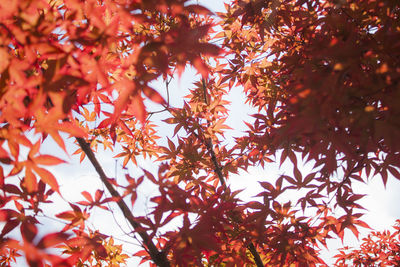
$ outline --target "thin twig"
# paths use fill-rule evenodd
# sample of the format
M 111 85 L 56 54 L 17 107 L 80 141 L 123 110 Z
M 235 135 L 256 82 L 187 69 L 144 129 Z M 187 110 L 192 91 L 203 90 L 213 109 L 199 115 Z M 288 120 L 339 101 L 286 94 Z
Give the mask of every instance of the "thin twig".
M 149 121 L 152 115 L 160 113 L 167 111 L 169 111 L 170 105 L 170 98 L 169 89 L 169 85 L 172 80 L 173 77 L 171 76 L 170 80 L 166 79 L 165 84 L 166 84 L 167 98 L 166 104 L 163 105 L 164 107 L 165 108 L 157 111 L 148 112 L 148 116 L 149 115 L 146 120 L 146 122 Z
M 326 204 L 323 210 L 317 215 L 312 223 L 310 223 L 310 226 L 313 226 L 318 220 L 322 215 L 322 213 L 326 210 L 328 206 L 333 200 L 333 199 L 338 197 L 338 191 L 340 191 L 344 185 L 350 178 L 351 175 L 358 170 L 363 167 L 365 158 L 364 156 L 363 159 L 359 162 L 352 168 L 351 168 L 347 174 L 340 183 L 337 188 L 337 189 L 334 194 Z
M 103 233 L 101 231 L 97 230 L 92 230 L 88 228 L 89 231 L 94 231 L 104 236 L 106 236 L 106 238 L 112 238 L 121 242 L 136 246 L 141 247 L 138 244 L 124 239 L 114 236 Z M 49 215 L 41 214 L 43 215 L 38 215 L 36 216 L 41 217 L 59 223 L 63 225 L 70 225 L 70 223 L 68 223 L 59 219 L 53 217 L 47 216 Z M 75 227 L 74 231 L 84 232 L 85 231 L 77 228 L 76 229 Z M 130 252 L 123 249 L 123 251 L 124 251 L 129 254 L 134 254 Z M 94 228 L 94 225 L 93 226 Z

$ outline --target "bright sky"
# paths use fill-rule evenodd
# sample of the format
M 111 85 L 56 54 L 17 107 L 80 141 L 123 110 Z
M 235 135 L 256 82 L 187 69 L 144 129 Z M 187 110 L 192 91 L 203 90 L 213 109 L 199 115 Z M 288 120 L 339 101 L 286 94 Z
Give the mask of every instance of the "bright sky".
M 357 188 L 358 192 L 369 195 L 361 202 L 369 211 L 364 218 L 371 227 L 378 230 L 388 229 L 400 215 L 397 205 L 399 198 L 396 192 L 400 192 L 400 183 L 393 179 L 389 179 L 386 192 L 379 177 L 375 178 L 368 185 L 358 184 Z M 67 157 L 62 152 L 56 152 L 70 163 L 50 169 L 58 177 L 62 177 L 59 181 L 64 199 L 70 201 L 79 201 L 84 200 L 80 192 L 85 190 L 93 194 L 98 189 L 105 190 L 93 168 L 86 159 L 81 165 L 77 156 Z M 117 211 L 114 218 L 108 213 L 96 208 L 91 216 L 90 222 L 102 232 L 114 236 L 116 243 L 124 243 L 124 249 L 126 253 L 131 254 L 141 249 L 138 242 L 126 235 L 130 230 L 125 220 Z M 232 175 L 228 183 L 235 189 L 245 189 L 241 196 L 245 200 L 249 200 L 260 191 L 260 187 L 257 181 L 264 180 L 274 180 L 279 174 L 292 173 L 290 166 L 283 166 L 280 170 L 277 164 L 272 163 L 267 165 L 265 169 L 259 168 L 250 168 L 248 173 L 242 172 L 238 175 Z M 228 98 L 231 102 L 231 113 L 227 123 L 236 130 L 229 136 L 238 135 L 246 128 L 243 121 L 251 121 L 249 115 L 252 109 L 244 104 L 244 96 L 239 88 L 233 88 Z M 181 106 L 184 97 L 194 81 L 194 71 L 187 71 L 180 81 L 173 81 L 170 86 L 171 106 Z M 121 160 L 116 161 L 111 153 L 102 153 L 98 158 L 109 177 L 121 178 L 123 174 Z M 145 182 L 139 189 L 138 195 L 140 196 L 134 210 L 134 215 L 144 215 L 148 209 L 148 200 L 154 193 L 156 189 Z M 214 11 L 224 11 L 223 0 L 204 0 L 199 2 Z M 54 227 L 60 228 L 59 222 L 43 218 L 44 227 L 40 230 L 43 234 L 50 231 Z M 46 207 L 46 213 L 54 214 L 69 208 L 65 205 L 65 201 L 59 200 L 57 206 Z M 55 144 L 50 140 L 46 140 L 43 153 L 55 154 Z M 172 129 L 165 126 L 159 128 L 160 136 L 172 136 Z M 139 164 L 146 170 L 157 171 L 151 161 L 144 161 Z M 328 264 L 332 262 L 332 256 L 335 252 L 323 251 L 324 259 Z M 342 245 L 339 240 L 327 242 L 331 251 Z M 351 234 L 346 234 L 345 243 L 353 245 L 356 241 Z M 134 258 L 129 260 L 128 266 L 137 266 L 140 259 Z M 156 89 L 165 96 L 165 88 L 163 84 L 158 84 Z M 130 176 L 135 177 L 142 174 L 136 170 L 131 170 Z M 152 117 L 160 120 L 166 115 L 160 114 Z M 17 266 L 24 266 L 24 262 L 19 261 Z M 75 150 L 69 149 L 71 155 Z

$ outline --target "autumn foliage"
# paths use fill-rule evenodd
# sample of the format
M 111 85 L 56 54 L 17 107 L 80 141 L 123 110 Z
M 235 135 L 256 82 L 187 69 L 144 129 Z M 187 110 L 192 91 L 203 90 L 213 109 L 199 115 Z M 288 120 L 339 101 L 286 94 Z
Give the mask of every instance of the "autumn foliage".
M 371 232 L 366 238 L 363 238 L 360 248 L 353 248 L 345 247 L 341 249 L 339 254 L 335 256 L 337 259 L 336 266 L 343 266 L 347 264 L 354 266 L 398 266 L 400 263 L 400 235 L 399 220 L 397 220 L 396 224 L 393 228 L 394 231 L 389 231 L 387 230 L 382 232 L 376 231 Z
M 325 264 L 319 253 L 329 238 L 343 238 L 346 229 L 358 236 L 360 227 L 369 227 L 361 218 L 365 210 L 358 201 L 365 196 L 354 192 L 354 183 L 379 175 L 385 185 L 390 177 L 400 180 L 400 105 L 400 6 L 398 0 L 233 0 L 224 5 L 227 11 L 215 14 L 203 6 L 184 0 L 16 0 L 0 2 L 0 223 L 0 265 L 9 267 L 22 255 L 30 266 L 118 266 L 131 257 L 141 257 L 142 261 L 161 266 L 319 266 Z M 56 219 L 65 223 L 63 229 L 39 235 L 40 216 L 47 216 L 43 204 L 50 205 L 56 196 L 61 198 L 60 179 L 49 169 L 66 162 L 40 146 L 49 138 L 66 153 L 70 147 L 81 161 L 90 161 L 107 191 L 99 187 L 94 195 L 84 190 L 78 203 L 67 202 L 70 208 L 55 215 Z M 342 249 L 336 257 L 338 266 L 353 265 L 399 265 L 399 226 L 395 225 L 395 232 L 372 232 L 359 249 Z M 102 233 L 86 222 L 96 208 L 110 211 L 110 205 L 117 207 L 134 230 L 126 238 L 139 239 L 143 249 L 128 256 L 109 233 Z M 242 90 L 246 97 L 242 100 L 254 108 L 253 120 L 246 122 L 247 131 L 228 143 L 224 135 L 232 129 L 225 123 L 230 113 L 227 97 L 231 90 Z M 260 183 L 259 194 L 251 201 L 241 198 L 240 191 L 231 191 L 229 177 L 254 166 L 264 167 L 266 176 Z M 169 99 L 175 95 L 169 86 L 172 79 L 180 77 L 190 64 L 198 73 L 182 106 L 172 106 Z M 137 216 L 131 211 L 138 197 L 137 190 L 145 180 L 159 189 L 151 200 L 151 209 L 146 216 Z M 104 151 L 111 151 L 122 163 L 125 180 L 110 178 L 97 156 Z M 292 172 L 272 178 L 267 168 L 273 161 L 291 166 Z M 158 122 L 153 115 L 163 113 L 163 122 L 174 130 L 170 137 L 157 129 Z M 156 170 L 146 170 L 140 163 L 150 157 Z M 139 169 L 141 174 L 136 176 L 129 171 L 128 165 Z M 148 102 L 158 104 L 158 109 L 145 108 Z M 155 84 L 164 84 L 163 88 L 155 88 Z M 303 168 L 306 162 L 313 168 Z

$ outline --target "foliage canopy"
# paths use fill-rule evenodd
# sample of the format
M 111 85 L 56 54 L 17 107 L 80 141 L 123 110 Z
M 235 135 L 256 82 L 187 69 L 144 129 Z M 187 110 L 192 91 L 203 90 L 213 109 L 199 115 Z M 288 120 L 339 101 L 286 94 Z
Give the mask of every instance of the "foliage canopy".
M 86 223 L 94 209 L 108 210 L 109 205 L 117 205 L 134 230 L 130 237 L 140 239 L 143 249 L 134 255 L 159 266 L 232 266 L 312 266 L 325 265 L 318 253 L 329 238 L 342 237 L 347 228 L 358 237 L 359 227 L 369 227 L 361 219 L 363 207 L 358 202 L 364 195 L 354 193 L 354 183 L 379 174 L 385 184 L 390 176 L 400 180 L 400 115 L 400 8 L 398 0 L 233 0 L 226 4 L 226 12 L 215 14 L 203 6 L 183 0 L 36 0 L 0 1 L 0 221 L 4 223 L 0 236 L 0 264 L 7 266 L 23 253 L 29 266 L 95 266 L 99 265 L 118 266 L 129 258 L 107 233 L 101 233 Z M 41 146 L 48 137 L 67 153 L 66 135 L 74 138 L 81 161 L 89 159 L 108 191 L 82 192 L 83 201 L 68 204 L 72 208 L 58 213 L 55 217 L 65 222 L 65 228 L 38 236 L 39 215 L 47 215 L 43 205 L 51 203 L 54 195 L 60 195 L 59 179 L 47 168 L 66 162 L 54 155 L 41 153 Z M 358 250 L 340 250 L 336 265 L 399 264 L 399 229 L 397 224 L 394 232 L 373 232 Z M 230 175 L 260 164 L 268 172 L 268 164 L 276 160 L 281 164 L 291 162 L 294 174 L 261 180 L 257 201 L 240 200 L 240 192 L 231 190 L 228 181 Z M 254 107 L 253 122 L 246 122 L 248 129 L 231 144 L 225 144 L 224 134 L 231 129 L 225 122 L 229 115 L 227 96 L 230 90 L 244 90 L 244 101 Z M 116 158 L 122 158 L 124 166 L 141 166 L 141 160 L 150 157 L 157 166 L 158 174 L 142 169 L 143 176 L 135 177 L 125 168 L 125 181 L 107 177 L 96 157 L 103 150 L 114 151 Z M 182 107 L 172 107 L 169 102 L 169 83 L 176 74 L 181 75 L 189 63 L 199 73 Z M 151 211 L 145 216 L 135 216 L 131 209 L 137 198 L 137 189 L 145 179 L 158 187 Z M 162 112 L 167 114 L 164 122 L 174 127 L 174 136 L 159 136 L 153 115 Z M 165 83 L 167 100 L 154 87 L 156 81 Z M 158 111 L 146 109 L 147 99 L 163 107 Z M 291 192 L 301 192 L 300 197 L 294 201 L 283 201 Z M 303 171 L 301 160 L 313 165 L 312 171 Z

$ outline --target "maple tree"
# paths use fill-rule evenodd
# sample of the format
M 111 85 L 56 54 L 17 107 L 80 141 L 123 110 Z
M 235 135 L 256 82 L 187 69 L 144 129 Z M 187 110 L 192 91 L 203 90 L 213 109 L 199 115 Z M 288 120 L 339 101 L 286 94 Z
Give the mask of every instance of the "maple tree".
M 389 174 L 400 180 L 400 152 L 398 114 L 400 67 L 400 6 L 396 0 L 327 0 L 234 0 L 226 4 L 226 12 L 214 14 L 203 6 L 183 0 L 40 0 L 36 1 L 21 0 L 0 3 L 0 162 L 0 221 L 4 223 L 0 236 L 1 265 L 8 266 L 23 254 L 30 266 L 103 266 L 119 266 L 129 257 L 111 236 L 92 228 L 86 223 L 94 209 L 110 210 L 108 205 L 116 205 L 134 230 L 130 237 L 139 237 L 143 249 L 134 255 L 159 266 L 223 266 L 227 265 L 312 266 L 325 265 L 319 254 L 329 238 L 343 238 L 346 228 L 358 236 L 360 227 L 369 227 L 361 219 L 363 207 L 358 202 L 365 196 L 354 192 L 354 183 L 379 174 L 386 185 Z M 55 195 L 61 195 L 58 179 L 47 167 L 66 163 L 54 155 L 42 153 L 41 146 L 49 137 L 67 153 L 66 135 L 75 139 L 76 154 L 90 161 L 108 192 L 98 189 L 94 195 L 82 191 L 83 201 L 68 204 L 71 208 L 54 216 L 65 222 L 65 228 L 43 235 L 38 235 L 39 215 L 44 214 L 43 205 L 51 203 Z M 398 225 L 396 234 L 374 232 L 358 250 L 340 251 L 336 264 L 343 265 L 350 260 L 355 264 L 396 264 L 398 260 Z M 229 176 L 253 166 L 267 167 L 273 161 L 292 164 L 293 174 L 262 180 L 257 200 L 249 201 L 240 198 L 240 191 L 232 191 L 228 182 Z M 245 101 L 255 108 L 254 121 L 246 122 L 248 131 L 227 144 L 223 135 L 231 129 L 225 122 L 229 115 L 227 96 L 230 90 L 241 90 L 246 94 Z M 111 149 L 124 165 L 141 167 L 141 160 L 151 157 L 159 172 L 140 169 L 143 175 L 136 177 L 126 169 L 124 182 L 107 176 L 95 154 Z M 189 63 L 199 74 L 182 107 L 170 106 L 168 85 L 175 74 L 181 76 Z M 138 197 L 137 190 L 145 180 L 156 186 L 158 193 L 151 198 L 152 208 L 146 216 L 137 216 L 131 211 Z M 152 118 L 155 113 L 167 113 L 164 122 L 174 128 L 173 136 L 161 136 Z M 167 100 L 154 87 L 155 81 L 166 83 Z M 155 111 L 146 109 L 146 99 L 158 104 L 164 109 Z M 287 201 L 284 197 L 295 192 L 301 193 L 296 200 Z M 312 171 L 304 171 L 303 162 L 311 163 Z M 21 239 L 11 236 L 18 231 Z

